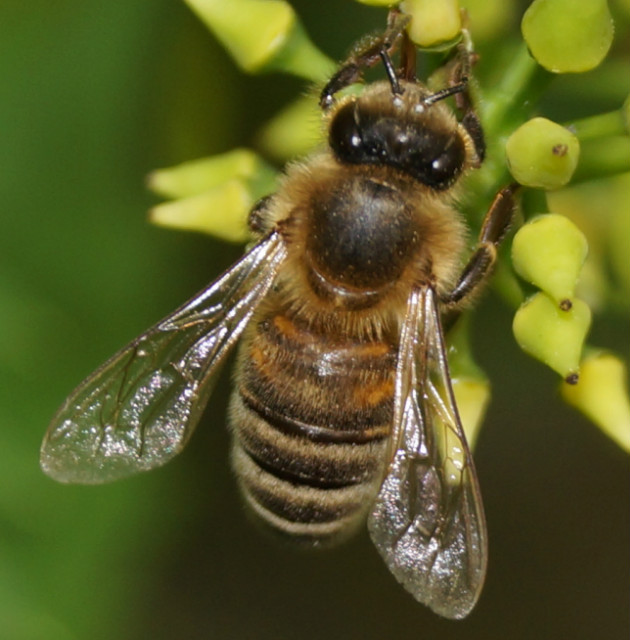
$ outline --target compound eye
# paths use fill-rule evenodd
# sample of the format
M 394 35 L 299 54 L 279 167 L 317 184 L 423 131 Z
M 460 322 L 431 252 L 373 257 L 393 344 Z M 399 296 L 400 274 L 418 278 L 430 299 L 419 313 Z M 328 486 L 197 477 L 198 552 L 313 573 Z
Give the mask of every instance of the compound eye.
M 352 164 L 378 164 L 391 166 L 411 176 L 420 182 L 437 190 L 447 189 L 455 182 L 465 166 L 466 152 L 463 138 L 456 132 L 437 129 L 424 122 L 410 122 L 405 119 L 364 107 L 360 103 L 348 102 L 334 116 L 329 127 L 329 144 L 336 157 L 342 162 Z
M 439 154 L 430 162 L 426 169 L 426 183 L 437 188 L 446 188 L 456 179 L 461 172 L 465 163 L 465 150 L 463 141 L 459 135 L 453 135 L 446 143 Z
M 348 162 L 356 162 L 362 154 L 364 144 L 355 114 L 355 104 L 351 102 L 343 106 L 335 115 L 331 123 L 329 130 L 329 143 L 336 156 Z

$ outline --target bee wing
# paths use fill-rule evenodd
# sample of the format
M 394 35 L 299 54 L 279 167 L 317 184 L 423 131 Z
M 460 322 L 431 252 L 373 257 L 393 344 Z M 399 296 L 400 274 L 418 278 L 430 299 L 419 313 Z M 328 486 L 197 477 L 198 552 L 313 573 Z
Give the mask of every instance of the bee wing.
M 371 537 L 392 573 L 416 599 L 446 618 L 464 618 L 474 607 L 484 581 L 487 561 L 487 534 L 481 498 L 472 459 L 459 418 L 452 390 L 435 291 L 429 287 L 414 290 L 409 299 L 406 319 L 402 330 L 397 368 L 391 462 L 368 521 Z
M 162 465 L 182 450 L 198 422 L 209 396 L 213 382 L 227 353 L 237 340 L 272 284 L 278 268 L 287 253 L 278 233 L 272 233 L 259 243 L 218 280 L 116 354 L 78 387 L 68 398 L 52 420 L 41 448 L 41 467 L 48 475 L 62 482 L 89 483 L 107 482 Z

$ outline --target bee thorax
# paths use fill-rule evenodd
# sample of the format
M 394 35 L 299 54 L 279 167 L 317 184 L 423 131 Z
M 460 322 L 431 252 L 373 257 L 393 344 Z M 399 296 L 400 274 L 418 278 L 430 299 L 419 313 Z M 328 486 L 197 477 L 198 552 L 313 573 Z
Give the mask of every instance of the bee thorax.
M 367 176 L 358 175 L 337 185 L 323 197 L 314 202 L 311 212 L 306 243 L 306 259 L 310 282 L 318 296 L 325 298 L 336 296 L 358 297 L 366 307 L 381 292 L 398 279 L 412 258 L 419 239 L 419 233 L 412 209 L 394 186 Z

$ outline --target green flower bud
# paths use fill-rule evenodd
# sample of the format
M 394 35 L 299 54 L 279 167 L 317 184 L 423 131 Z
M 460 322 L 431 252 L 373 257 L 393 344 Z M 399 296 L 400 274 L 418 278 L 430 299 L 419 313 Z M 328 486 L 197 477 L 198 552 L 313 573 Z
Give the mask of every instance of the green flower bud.
M 585 236 L 568 218 L 555 214 L 548 214 L 533 219 L 521 228 L 514 237 L 512 247 L 512 263 L 519 275 L 547 293 L 562 307 L 566 307 L 573 297 L 580 272 L 588 251 L 588 244 Z
M 304 156 L 322 141 L 321 114 L 317 95 L 309 94 L 301 97 L 283 110 L 264 126 L 259 135 L 258 141 L 264 151 L 276 159 L 284 161 L 300 156 Z
M 583 72 L 595 68 L 605 57 L 612 43 L 614 27 L 606 0 L 534 0 L 525 13 L 522 22 L 522 33 L 531 53 L 538 63 L 548 70 L 556 73 Z
M 470 318 L 463 317 L 449 332 L 447 338 L 447 350 L 452 386 L 461 420 L 469 447 L 473 448 L 489 402 L 491 393 L 490 384 L 485 374 L 474 360 L 470 345 Z
M 569 182 L 577 165 L 579 157 L 579 141 L 568 129 L 544 118 L 537 117 L 526 122 L 513 132 L 506 143 L 506 153 L 509 169 L 515 179 L 521 184 L 535 188 L 554 189 L 563 186 Z
M 461 4 L 469 16 L 471 28 L 474 33 L 475 42 L 477 43 L 491 39 L 505 33 L 510 27 L 517 8 L 516 4 L 502 0 L 461 0 Z
M 580 410 L 596 424 L 623 449 L 630 452 L 630 404 L 628 396 L 626 367 L 620 359 L 611 354 L 602 353 L 583 360 L 581 367 L 579 382 L 575 385 L 563 384 L 561 388 L 562 395 L 566 402 Z
M 474 448 L 479 430 L 484 418 L 491 396 L 491 389 L 490 384 L 487 379 L 481 378 L 461 377 L 457 376 L 452 379 L 452 385 L 460 417 L 465 433 L 468 444 L 471 450 Z
M 148 185 L 151 190 L 158 194 L 168 198 L 182 198 L 202 193 L 218 186 L 234 178 L 251 179 L 260 174 L 271 170 L 254 151 L 240 148 L 220 155 L 189 161 L 173 167 L 153 171 L 148 177 Z
M 536 294 L 520 306 L 513 320 L 513 331 L 517 342 L 524 351 L 543 362 L 570 383 L 574 383 L 578 378 L 579 366 L 584 340 L 589 329 L 591 320 L 591 313 L 588 305 L 578 299 L 573 299 L 571 308 L 565 311 L 560 309 L 550 297 L 541 292 Z
M 248 240 L 247 217 L 252 206 L 261 197 L 275 191 L 276 172 L 260 159 L 254 152 L 244 149 L 239 149 L 220 155 L 187 162 L 172 168 L 156 170 L 149 177 L 149 185 L 157 193 L 176 200 L 158 205 L 150 211 L 150 221 L 158 225 L 203 232 L 231 242 L 244 242 Z
M 627 301 L 630 299 L 630 260 L 628 260 L 628 240 L 630 236 L 630 216 L 628 210 L 628 194 L 630 190 L 630 174 L 625 174 L 616 178 L 611 185 L 611 192 L 610 209 L 611 215 L 610 222 L 604 229 L 608 236 L 607 256 L 617 280 L 613 285 L 620 296 Z
M 627 308 L 630 297 L 630 265 L 628 243 L 630 236 L 630 218 L 628 204 L 628 194 L 630 190 L 630 172 L 614 177 L 571 185 L 567 188 L 546 193 L 547 205 L 548 209 L 570 218 L 583 232 L 589 240 L 589 254 L 582 271 L 577 289 L 577 295 L 588 303 L 593 311 L 603 311 L 605 306 L 611 303 L 619 304 L 621 308 Z
M 462 377 L 454 377 L 451 382 L 461 422 L 469 448 L 473 450 L 476 440 L 490 397 L 490 386 L 487 380 L 478 378 Z M 461 478 L 461 471 L 466 465 L 466 456 L 460 440 L 450 428 L 445 429 L 438 429 L 435 433 L 438 446 L 441 450 L 444 460 L 444 472 L 446 477 L 453 485 L 457 485 Z
M 200 194 L 155 206 L 149 213 L 150 221 L 156 225 L 176 228 L 184 230 L 204 232 L 230 242 L 242 243 L 248 241 L 247 216 L 255 201 L 246 185 L 238 179 L 233 179 Z
M 401 9 L 412 17 L 408 30 L 409 38 L 416 44 L 422 47 L 430 47 L 453 40 L 459 36 L 462 28 L 461 13 L 458 0 L 404 0 L 400 5 Z
M 291 5 L 283 0 L 185 0 L 188 4 L 217 37 L 243 70 L 253 73 L 274 70 L 286 71 L 314 81 L 320 81 L 330 75 L 335 65 L 312 44 L 301 25 Z
M 630 135 L 630 95 L 627 96 L 622 106 L 621 111 L 626 133 Z
M 356 1 L 362 4 L 374 6 L 390 6 L 396 3 L 395 0 L 358 0 Z

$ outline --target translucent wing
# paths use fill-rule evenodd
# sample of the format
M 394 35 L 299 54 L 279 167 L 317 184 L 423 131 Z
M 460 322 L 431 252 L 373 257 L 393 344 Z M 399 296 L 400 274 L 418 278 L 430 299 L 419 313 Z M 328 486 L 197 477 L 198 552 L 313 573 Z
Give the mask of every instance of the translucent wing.
M 450 618 L 464 618 L 475 605 L 485 578 L 487 558 L 487 541 L 484 513 L 473 463 L 458 415 L 452 391 L 435 293 L 430 287 L 413 290 L 408 302 L 407 316 L 401 334 L 399 358 L 397 369 L 391 463 L 369 518 L 369 528 L 372 539 L 392 573 L 415 598 L 441 615 Z
M 277 233 L 273 233 L 257 245 L 217 281 L 115 355 L 83 383 L 69 396 L 52 421 L 41 448 L 41 466 L 46 473 L 62 482 L 91 483 L 107 482 L 164 464 L 184 447 L 200 417 L 221 364 L 229 350 L 235 343 L 272 284 L 278 268 L 285 256 L 285 247 Z

